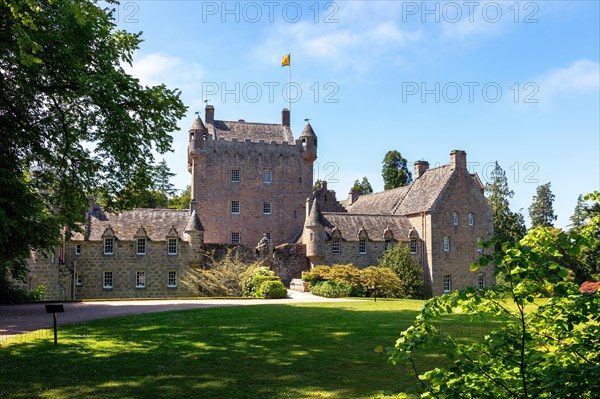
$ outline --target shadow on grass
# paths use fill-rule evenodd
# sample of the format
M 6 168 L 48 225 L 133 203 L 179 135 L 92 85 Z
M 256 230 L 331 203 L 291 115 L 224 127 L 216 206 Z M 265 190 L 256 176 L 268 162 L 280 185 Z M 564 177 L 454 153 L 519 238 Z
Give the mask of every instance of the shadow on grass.
M 61 327 L 57 348 L 47 339 L 9 346 L 0 350 L 0 371 L 3 376 L 0 386 L 3 398 L 149 397 L 158 398 L 190 397 L 199 398 L 298 398 L 313 397 L 336 398 L 365 398 L 389 395 L 416 387 L 414 377 L 409 369 L 389 364 L 385 356 L 374 352 L 377 345 L 392 346 L 402 330 L 411 325 L 422 302 L 414 301 L 414 308 L 394 302 L 284 305 L 199 309 L 105 319 Z M 425 368 L 438 366 L 445 361 L 433 352 L 423 358 Z

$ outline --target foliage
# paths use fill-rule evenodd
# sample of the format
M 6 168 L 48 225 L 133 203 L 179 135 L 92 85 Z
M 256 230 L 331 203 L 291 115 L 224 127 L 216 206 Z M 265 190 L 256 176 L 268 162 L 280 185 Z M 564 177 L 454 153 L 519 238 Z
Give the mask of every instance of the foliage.
M 351 295 L 352 290 L 352 286 L 349 284 L 344 282 L 332 280 L 325 281 L 319 281 L 310 285 L 310 289 L 313 294 L 318 296 L 331 298 L 348 297 Z
M 0 3 L 1 26 L 0 67 L 0 147 L 2 151 L 0 166 L 0 274 L 5 275 L 11 270 L 13 277 L 21 278 L 26 270 L 25 262 L 30 250 L 48 250 L 58 242 L 61 227 L 66 225 L 76 230 L 78 221 L 82 223 L 89 193 L 101 192 L 111 208 L 127 208 L 125 192 L 131 187 L 148 189 L 150 183 L 142 174 L 153 166 L 153 153 L 164 153 L 171 149 L 172 139 L 169 133 L 177 129 L 176 123 L 184 114 L 186 109 L 179 97 L 180 92 L 161 86 L 146 87 L 123 70 L 122 63 L 131 64 L 134 51 L 139 47 L 141 36 L 116 29 L 115 11 L 100 7 L 93 1 L 6 0 Z
M 191 187 L 192 186 L 188 185 L 185 190 L 182 191 L 180 195 L 176 195 L 169 199 L 167 203 L 167 208 L 178 209 L 189 209 L 190 205 L 191 197 Z
M 533 229 L 517 244 L 503 243 L 500 251 L 484 256 L 470 267 L 472 271 L 493 261 L 507 284 L 482 290 L 471 288 L 437 297 L 428 301 L 413 325 L 402 333 L 390 355 L 391 362 L 411 365 L 425 391 L 420 397 L 487 398 L 565 398 L 569 397 L 590 398 L 597 396 L 597 378 L 600 372 L 600 296 L 582 293 L 576 285 L 566 280 L 569 274 L 568 269 L 554 261 L 564 252 L 576 256 L 587 242 L 587 237 L 574 233 L 557 236 L 545 227 Z M 488 332 L 482 340 L 468 341 L 444 332 L 436 326 L 437 322 L 453 312 L 469 313 L 475 320 L 495 320 L 498 324 Z M 452 363 L 446 368 L 438 367 L 419 375 L 415 365 L 415 357 L 421 349 L 432 346 L 444 352 Z M 554 294 L 547 302 L 535 302 L 543 290 Z
M 492 211 L 494 227 L 494 250 L 499 251 L 503 243 L 514 243 L 519 241 L 526 233 L 526 229 L 523 215 L 518 212 L 512 212 L 509 206 L 509 202 L 515 193 L 509 187 L 505 172 L 496 160 L 495 167 L 490 176 L 490 181 L 485 184 L 485 194 Z
M 364 195 L 374 193 L 371 185 L 367 178 L 368 177 L 363 177 L 362 181 L 356 180 L 355 181 L 350 191 L 362 193 L 360 194 Z
M 0 304 L 19 304 L 43 301 L 46 293 L 46 289 L 44 285 L 40 285 L 31 291 L 26 290 L 25 288 L 7 280 L 0 280 Z
M 242 280 L 241 284 L 242 290 L 242 296 L 247 297 L 254 297 L 261 298 L 264 296 L 262 290 L 263 283 L 270 281 L 277 281 L 281 282 L 278 276 L 276 276 L 274 272 L 267 267 L 258 264 L 254 267 L 250 268 L 241 276 Z
M 282 281 L 278 279 L 279 280 L 267 280 L 263 282 L 260 286 L 259 290 L 257 290 L 257 296 L 266 298 L 271 299 L 281 299 L 287 297 L 287 290 Z
M 387 190 L 408 185 L 412 180 L 412 175 L 407 166 L 407 160 L 401 156 L 400 152 L 396 150 L 392 150 L 387 152 L 383 160 L 382 175 L 384 183 L 384 190 Z
M 321 188 L 321 184 L 322 180 L 318 179 L 314 181 L 313 188 L 313 193 L 317 191 Z
M 572 224 L 571 231 L 583 233 L 587 234 L 590 238 L 589 242 L 576 259 L 573 269 L 576 276 L 576 281 L 580 283 L 589 280 L 596 281 L 600 281 L 600 202 L 587 203 L 586 201 L 595 198 L 593 194 L 589 194 L 584 199 L 580 194 L 574 214 L 571 218 Z
M 200 296 L 221 296 L 241 297 L 243 293 L 243 281 L 245 274 L 248 270 L 252 270 L 260 266 L 259 262 L 249 264 L 246 260 L 246 255 L 241 247 L 229 248 L 224 256 L 219 257 L 215 254 L 206 254 L 207 262 L 207 268 L 194 271 L 191 276 L 191 282 L 186 282 L 198 287 Z
M 421 299 L 425 297 L 425 289 L 423 275 L 423 271 L 421 267 L 413 258 L 407 246 L 401 243 L 397 245 L 390 247 L 385 251 L 382 257 L 378 259 L 378 265 L 392 270 L 400 279 L 399 289 L 397 293 L 397 297 L 404 298 Z
M 394 271 L 386 267 L 371 266 L 364 269 L 360 270 L 361 283 L 367 296 L 376 297 L 398 298 L 403 288 L 401 279 Z
M 558 217 L 554 214 L 553 205 L 555 197 L 550 188 L 551 183 L 546 183 L 546 184 L 538 186 L 536 190 L 536 194 L 533 198 L 532 204 L 529 208 L 529 212 L 532 228 L 540 226 L 547 227 L 552 227 L 554 222 Z

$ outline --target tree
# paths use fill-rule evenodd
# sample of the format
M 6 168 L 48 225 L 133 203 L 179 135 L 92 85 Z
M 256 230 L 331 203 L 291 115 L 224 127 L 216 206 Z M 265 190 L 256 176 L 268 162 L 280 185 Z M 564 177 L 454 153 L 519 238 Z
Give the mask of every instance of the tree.
M 172 173 L 165 160 L 163 159 L 154 169 L 154 184 L 153 189 L 157 191 L 167 197 L 173 197 L 177 191 L 174 186 L 170 181 L 171 177 L 175 176 L 175 173 Z
M 141 41 L 141 33 L 130 33 L 116 29 L 114 10 L 100 8 L 92 1 L 7 0 L 0 3 L 0 93 L 0 147 L 2 151 L 0 174 L 3 183 L 0 195 L 0 277 L 5 278 L 9 270 L 14 277 L 22 277 L 26 269 L 26 260 L 31 250 L 49 249 L 59 241 L 60 228 L 66 225 L 76 230 L 78 222 L 82 222 L 88 194 L 100 190 L 110 202 L 106 205 L 116 209 L 126 206 L 124 196 L 117 195 L 131 185 L 150 187 L 148 179 L 142 179 L 140 171 L 149 170 L 153 161 L 153 151 L 163 153 L 171 149 L 172 138 L 169 133 L 177 129 L 176 122 L 183 117 L 186 108 L 180 100 L 178 91 L 167 89 L 164 85 L 145 87 L 123 70 L 121 63 L 132 63 L 132 56 Z
M 504 171 L 496 160 L 495 167 L 490 176 L 490 181 L 485 184 L 485 194 L 489 204 L 492 209 L 494 228 L 494 235 L 493 240 L 495 244 L 495 250 L 500 250 L 503 243 L 514 243 L 519 241 L 526 233 L 526 229 L 523 215 L 517 212 L 511 212 L 509 204 L 510 199 L 515 195 L 513 191 L 509 189 L 508 182 Z
M 182 191 L 180 195 L 176 195 L 170 198 L 167 203 L 167 208 L 180 209 L 189 209 L 190 205 L 191 197 L 191 187 L 192 186 L 188 185 L 185 190 Z
M 359 192 L 363 195 L 369 194 L 373 193 L 373 190 L 367 178 L 368 177 L 363 177 L 362 181 L 360 183 L 359 180 L 355 180 L 353 187 L 352 186 L 351 191 Z
M 388 248 L 384 253 L 382 257 L 378 259 L 378 266 L 388 268 L 395 272 L 400 278 L 400 288 L 398 292 L 400 298 L 407 298 L 420 299 L 425 296 L 425 292 L 423 276 L 423 271 L 421 267 L 412 257 L 406 245 L 399 242 L 396 246 Z
M 383 160 L 382 176 L 384 183 L 384 190 L 387 190 L 408 185 L 412 180 L 412 175 L 407 166 L 407 160 L 401 156 L 399 152 L 395 150 L 387 152 Z
M 533 229 L 518 243 L 504 243 L 501 250 L 485 256 L 470 267 L 472 271 L 493 262 L 507 284 L 480 290 L 470 288 L 434 298 L 428 301 L 412 326 L 402 333 L 394 349 L 389 350 L 392 363 L 406 363 L 411 366 L 424 391 L 421 397 L 451 398 L 592 398 L 597 396 L 597 379 L 600 372 L 600 326 L 597 321 L 600 310 L 600 296 L 583 293 L 577 285 L 568 281 L 568 270 L 551 259 L 561 252 L 578 253 L 585 244 L 587 237 L 572 233 L 556 240 L 544 226 Z M 469 314 L 473 319 L 491 322 L 478 340 L 465 340 L 463 335 L 440 330 L 440 321 L 456 311 Z M 447 367 L 437 368 L 420 373 L 419 355 L 423 349 L 432 347 L 446 355 L 451 360 Z M 543 291 L 549 291 L 553 294 L 550 300 L 535 302 Z
M 314 182 L 313 187 L 313 193 L 317 191 L 321 188 L 321 184 L 322 180 L 318 179 Z
M 552 227 L 554 222 L 558 217 L 554 215 L 553 202 L 555 197 L 550 188 L 551 182 L 537 187 L 536 194 L 533 198 L 532 204 L 529 208 L 529 212 L 532 228 L 538 227 L 539 226 Z

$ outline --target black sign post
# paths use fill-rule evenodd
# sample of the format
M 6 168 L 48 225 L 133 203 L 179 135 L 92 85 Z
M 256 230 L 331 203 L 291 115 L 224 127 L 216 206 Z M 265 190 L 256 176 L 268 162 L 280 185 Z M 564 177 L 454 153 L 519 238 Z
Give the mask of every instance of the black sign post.
M 56 313 L 60 313 L 64 312 L 64 309 L 63 304 L 47 304 L 49 305 L 45 305 L 46 311 L 47 313 L 51 313 L 53 314 L 54 336 L 54 344 L 57 345 L 57 328 Z

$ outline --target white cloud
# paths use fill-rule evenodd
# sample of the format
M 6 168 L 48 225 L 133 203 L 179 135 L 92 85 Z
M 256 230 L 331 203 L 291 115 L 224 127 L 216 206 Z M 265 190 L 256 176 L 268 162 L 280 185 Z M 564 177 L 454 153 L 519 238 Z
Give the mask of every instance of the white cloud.
M 561 93 L 579 93 L 592 92 L 597 93 L 600 89 L 600 63 L 584 59 L 574 62 L 566 68 L 560 68 L 552 70 L 540 76 L 536 81 L 540 89 L 540 94 L 546 97 Z

